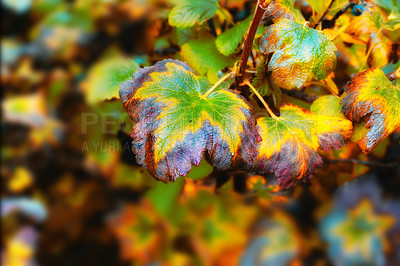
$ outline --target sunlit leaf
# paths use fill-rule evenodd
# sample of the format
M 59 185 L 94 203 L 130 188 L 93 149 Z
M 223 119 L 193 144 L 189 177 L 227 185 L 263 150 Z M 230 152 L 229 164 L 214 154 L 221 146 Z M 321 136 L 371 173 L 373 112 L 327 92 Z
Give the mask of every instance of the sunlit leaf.
M 374 67 L 379 68 L 384 66 L 388 64 L 389 62 L 389 58 L 391 51 L 392 43 L 389 38 L 388 38 L 381 33 L 379 34 L 371 34 L 371 40 L 368 42 L 367 49 L 370 49 L 370 53 L 367 62 L 370 67 Z
M 192 71 L 186 64 L 176 60 L 164 60 L 134 73 L 133 80 L 122 84 L 120 93 L 122 101 L 131 118 L 137 122 L 132 131 L 133 147 L 138 163 L 146 167 L 155 178 L 167 182 L 174 181 L 181 175 L 186 176 L 193 165 L 197 166 L 201 161 L 205 152 L 207 151 L 214 166 L 221 169 L 227 169 L 245 162 L 252 162 L 255 151 L 255 143 L 259 137 L 255 129 L 255 123 L 250 106 L 240 95 L 229 90 L 217 89 L 206 97 L 204 95 L 210 86 L 201 86 L 199 81 Z
M 86 93 L 87 101 L 91 104 L 95 104 L 99 102 L 116 98 L 119 98 L 119 92 L 120 84 L 130 79 L 133 72 L 137 71 L 139 65 L 135 61 L 128 59 L 114 58 L 110 58 L 112 59 L 103 60 L 93 66 L 89 71 L 88 76 L 86 80 L 83 84 L 84 89 Z
M 262 140 L 258 145 L 258 154 L 254 164 L 256 170 L 262 173 L 267 172 L 274 173 L 278 180 L 278 183 L 281 189 L 290 189 L 301 179 L 310 175 L 316 167 L 322 163 L 322 158 L 317 154 L 317 149 L 328 150 L 332 148 L 336 149 L 344 145 L 347 138 L 351 137 L 352 129 L 352 125 L 350 121 L 346 119 L 311 113 L 296 106 L 290 105 L 285 105 L 281 110 L 281 116 L 276 118 L 268 117 L 258 118 L 257 123 Z
M 300 23 L 304 22 L 304 18 L 300 11 L 300 10 L 294 8 L 293 6 L 295 1 L 293 0 L 274 0 L 266 7 L 264 15 L 263 20 L 267 25 L 271 23 L 273 19 L 280 18 L 285 18 L 287 19 L 294 20 Z
M 400 99 L 400 88 L 392 84 L 385 75 L 381 69 L 368 69 L 356 75 L 346 86 L 345 89 L 346 94 L 341 103 L 343 106 L 342 111 L 348 119 L 358 123 L 365 117 L 370 116 L 366 125 L 368 132 L 359 142 L 361 149 L 366 153 L 370 151 L 374 148 L 385 138 L 400 126 L 400 109 L 399 105 Z
M 215 38 L 211 34 L 202 32 L 198 38 L 190 41 L 182 45 L 181 51 L 181 55 L 185 62 L 187 62 L 191 68 L 195 70 L 196 74 L 203 75 L 207 75 L 210 82 L 215 83 L 218 79 L 218 71 L 228 66 L 232 66 L 234 63 L 234 59 L 230 57 L 223 56 L 217 49 L 215 43 Z
M 306 0 L 311 6 L 314 12 L 322 15 L 322 14 L 326 9 L 329 5 L 331 0 Z
M 324 79 L 336 67 L 336 57 L 334 53 L 336 49 L 335 45 L 330 41 L 320 32 L 291 20 L 282 18 L 274 20 L 274 24 L 268 27 L 260 41 L 260 51 L 265 54 L 274 53 L 268 65 L 269 70 L 272 71 L 272 77 L 279 86 L 288 89 L 299 88 L 307 81 Z
M 252 21 L 252 16 L 249 16 L 248 18 L 243 21 L 239 22 L 238 24 L 219 35 L 218 36 L 215 43 L 217 48 L 223 55 L 228 56 L 236 51 L 239 46 L 243 41 L 243 38 L 247 31 L 250 25 L 251 19 Z
M 172 26 L 181 27 L 189 27 L 195 25 L 196 23 L 201 24 L 214 16 L 218 8 L 217 4 L 219 0 L 182 0 L 178 1 L 175 1 L 177 5 L 172 9 L 169 18 L 169 22 Z
M 319 114 L 324 115 L 342 118 L 346 118 L 345 117 L 341 111 L 342 106 L 340 102 L 340 98 L 332 95 L 324 95 L 326 96 L 321 96 L 313 102 L 310 108 L 311 112 Z

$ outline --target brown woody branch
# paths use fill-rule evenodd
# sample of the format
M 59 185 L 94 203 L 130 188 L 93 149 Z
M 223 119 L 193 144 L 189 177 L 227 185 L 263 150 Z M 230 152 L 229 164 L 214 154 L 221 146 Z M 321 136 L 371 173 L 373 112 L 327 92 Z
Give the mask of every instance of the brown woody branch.
M 244 43 L 244 47 L 239 64 L 239 70 L 236 79 L 237 85 L 241 86 L 244 80 L 245 68 L 246 68 L 248 59 L 253 46 L 254 39 L 260 22 L 264 12 L 264 10 L 268 4 L 265 4 L 265 0 L 258 0 L 257 6 L 255 10 L 254 16 L 249 29 Z
M 298 90 L 294 89 L 292 90 L 288 90 L 281 88 L 281 89 L 283 93 L 295 98 L 299 99 L 305 102 L 310 103 L 314 102 L 318 97 L 318 95 L 304 93 L 302 90 Z

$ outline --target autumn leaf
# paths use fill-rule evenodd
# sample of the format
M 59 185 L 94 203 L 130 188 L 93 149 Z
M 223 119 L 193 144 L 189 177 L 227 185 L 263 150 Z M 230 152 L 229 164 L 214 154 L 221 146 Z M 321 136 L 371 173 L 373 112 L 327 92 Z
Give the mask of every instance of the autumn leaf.
M 345 117 L 341 111 L 342 106 L 340 102 L 340 98 L 337 97 L 333 95 L 323 95 L 325 96 L 321 96 L 313 102 L 310 108 L 311 112 L 329 116 L 337 117 L 345 119 Z
M 367 46 L 367 51 L 371 50 L 368 57 L 367 62 L 369 67 L 373 68 L 374 67 L 378 68 L 383 67 L 389 63 L 389 57 L 391 53 L 392 42 L 384 34 L 377 32 L 379 33 L 372 33 L 371 35 L 371 39 L 368 41 Z
M 304 18 L 300 11 L 294 8 L 293 6 L 295 1 L 293 0 L 272 0 L 265 10 L 263 17 L 262 22 L 264 25 L 268 25 L 272 23 L 272 19 L 280 18 L 284 18 L 297 21 L 298 22 L 304 22 Z
M 190 27 L 196 24 L 196 23 L 201 24 L 207 20 L 213 17 L 217 11 L 218 7 L 217 4 L 219 0 L 182 0 L 178 1 L 174 1 L 178 4 L 171 10 L 169 17 L 169 21 L 170 25 L 178 27 Z
M 382 70 L 378 69 L 369 69 L 357 74 L 351 81 L 346 84 L 345 89 L 346 94 L 341 102 L 343 106 L 342 111 L 347 118 L 354 122 L 360 123 L 364 117 L 369 117 L 366 126 L 369 129 L 367 133 L 359 142 L 359 144 L 364 153 L 367 153 L 376 147 L 379 143 L 400 126 L 400 110 L 399 106 L 400 98 L 400 88 L 392 84 L 387 78 Z
M 300 24 L 294 21 L 283 18 L 273 20 L 274 24 L 268 27 L 260 41 L 260 51 L 264 54 L 274 53 L 268 65 L 268 69 L 272 72 L 272 77 L 279 86 L 286 89 L 300 88 L 305 82 L 313 80 L 321 80 L 327 77 L 330 72 L 336 67 L 336 57 L 334 53 L 336 49 L 335 45 L 324 36 L 321 32 Z
M 282 190 L 291 189 L 301 178 L 310 176 L 316 166 L 322 164 L 322 159 L 317 152 L 318 149 L 327 150 L 332 148 L 337 149 L 344 145 L 347 138 L 351 137 L 352 131 L 352 123 L 346 119 L 331 116 L 316 114 L 310 112 L 293 105 L 285 105 L 281 110 L 281 116 L 276 118 L 270 117 L 259 118 L 257 122 L 260 136 L 262 137 L 262 141 L 258 145 L 258 154 L 254 163 L 254 169 L 259 172 L 263 173 L 268 172 L 274 173 L 278 180 L 278 184 Z
M 121 86 L 120 95 L 125 108 L 133 120 L 137 123 L 132 130 L 133 147 L 138 163 L 146 167 L 155 178 L 167 182 L 174 181 L 181 175 L 186 176 L 191 169 L 192 165 L 198 166 L 207 150 L 214 168 L 225 169 L 237 166 L 243 163 L 251 163 L 256 152 L 255 144 L 259 137 L 256 130 L 251 108 L 245 100 L 238 94 L 232 91 L 219 89 L 215 90 L 208 95 L 204 96 L 209 86 L 201 86 L 199 81 L 187 64 L 174 60 L 164 60 L 151 67 L 146 67 L 134 73 L 132 81 L 125 82 Z

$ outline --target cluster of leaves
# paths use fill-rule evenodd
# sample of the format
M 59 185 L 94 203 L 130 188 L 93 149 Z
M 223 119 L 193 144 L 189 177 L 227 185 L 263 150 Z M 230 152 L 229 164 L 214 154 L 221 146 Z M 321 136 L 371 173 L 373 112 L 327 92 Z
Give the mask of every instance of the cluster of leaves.
M 397 64 L 390 69 L 398 67 L 397 47 L 385 34 L 383 29 L 391 31 L 398 28 L 385 26 L 395 21 L 392 13 L 386 22 L 377 25 L 376 16 L 383 16 L 379 8 L 380 2 L 372 5 L 362 2 L 369 9 L 361 17 L 379 28 L 378 33 L 372 30 L 364 58 L 369 68 L 364 70 L 364 64 L 356 66 L 354 73 L 360 72 L 345 85 L 345 94 L 340 98 L 336 83 L 332 80 L 337 63 L 337 54 L 342 57 L 342 52 L 335 43 L 362 43 L 361 38 L 351 31 L 353 16 L 347 16 L 348 25 L 335 25 L 330 29 L 322 30 L 318 18 L 322 21 L 321 7 L 317 8 L 317 3 L 310 3 L 314 11 L 320 11 L 306 22 L 300 10 L 295 8 L 292 1 L 259 1 L 260 9 L 266 9 L 264 16 L 265 29 L 260 25 L 255 46 L 246 46 L 240 49 L 245 35 L 250 35 L 249 27 L 252 15 L 237 23 L 232 20 L 231 14 L 215 1 L 179 1 L 168 16 L 170 25 L 176 27 L 177 33 L 190 33 L 181 44 L 181 57 L 187 64 L 180 61 L 164 60 L 134 73 L 131 80 L 121 84 L 120 96 L 126 110 L 136 124 L 132 129 L 133 149 L 139 164 L 144 166 L 156 179 L 168 182 L 188 174 L 192 165 L 198 166 L 204 156 L 218 169 L 248 169 L 252 171 L 274 173 L 282 189 L 290 189 L 301 179 L 310 175 L 323 160 L 316 151 L 341 148 L 353 135 L 353 123 L 360 123 L 364 117 L 369 117 L 367 133 L 359 139 L 361 149 L 367 154 L 400 126 L 399 87 L 390 81 L 379 68 L 382 60 L 393 61 Z M 266 111 L 257 120 L 253 110 L 258 100 L 250 101 L 229 88 L 236 87 L 243 93 L 246 89 L 244 84 L 218 82 L 212 87 L 204 79 L 212 83 L 216 82 L 217 74 L 227 67 L 232 69 L 231 76 L 245 75 L 235 68 L 233 62 L 244 49 L 252 49 L 254 74 L 246 74 L 244 78 L 253 84 L 262 96 L 270 96 L 274 91 L 275 108 L 280 109 L 279 117 L 273 114 L 269 118 Z M 310 107 L 311 111 L 298 107 L 291 101 L 275 101 L 281 91 L 305 90 L 318 87 L 321 95 L 316 104 Z M 390 43 L 391 54 L 378 60 L 373 47 Z M 219 19 L 219 29 L 212 18 L 219 12 L 223 19 Z M 235 64 L 247 64 L 247 58 L 242 59 Z M 327 114 L 326 110 L 333 105 L 336 110 Z M 335 95 L 325 95 L 324 89 Z
M 356 17 L 349 8 L 336 20 L 334 16 L 350 2 L 343 0 L 335 0 L 325 18 L 314 28 L 331 1 L 308 0 L 304 1 L 284 0 L 266 1 L 243 77 L 244 84 L 237 84 L 240 59 L 245 50 L 244 44 L 256 7 L 256 1 L 236 0 L 171 1 L 26 0 L 10 1 L 1 1 L 3 9 L 1 50 L 3 99 L 2 104 L 2 184 L 1 191 L 2 265 L 258 265 L 308 265 L 327 264 L 360 265 L 399 264 L 400 218 L 399 214 L 400 162 L 398 81 L 384 75 L 398 69 L 399 46 L 398 5 L 396 1 L 366 1 L 363 15 Z

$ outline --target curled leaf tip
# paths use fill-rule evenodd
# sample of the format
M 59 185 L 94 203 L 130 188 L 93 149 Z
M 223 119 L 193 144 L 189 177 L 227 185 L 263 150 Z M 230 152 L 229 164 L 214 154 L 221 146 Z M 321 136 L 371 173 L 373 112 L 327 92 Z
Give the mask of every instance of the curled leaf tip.
M 400 126 L 400 109 L 399 105 L 400 99 L 400 88 L 391 83 L 382 70 L 375 68 L 368 69 L 355 75 L 351 81 L 346 84 L 345 89 L 346 94 L 341 102 L 343 106 L 341 110 L 346 117 L 352 121 L 357 123 L 361 122 L 364 117 L 368 119 L 366 126 L 368 130 L 365 136 L 359 140 L 359 144 L 364 153 L 368 153 L 373 149 L 384 139 L 398 127 Z

